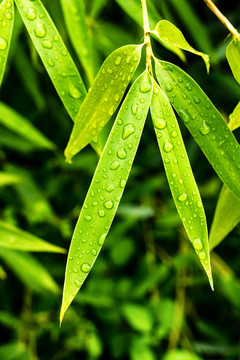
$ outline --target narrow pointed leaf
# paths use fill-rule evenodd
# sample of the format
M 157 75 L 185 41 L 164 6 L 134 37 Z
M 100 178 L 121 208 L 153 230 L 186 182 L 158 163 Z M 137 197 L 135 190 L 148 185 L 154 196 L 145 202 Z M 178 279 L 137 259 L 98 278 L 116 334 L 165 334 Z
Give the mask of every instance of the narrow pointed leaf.
M 240 39 L 236 39 L 234 38 L 228 46 L 226 51 L 226 55 L 229 65 L 236 80 L 240 85 Z
M 94 66 L 92 46 L 89 30 L 86 23 L 85 5 L 83 0 L 61 0 L 61 4 L 67 28 L 73 47 L 87 74 L 90 84 L 94 78 Z
M 47 270 L 35 257 L 28 253 L 13 250 L 5 249 L 1 248 L 0 256 L 3 260 L 12 270 L 21 281 L 26 285 L 33 290 L 37 292 L 44 293 L 47 291 L 57 294 L 59 291 L 58 285 L 50 274 Z
M 42 134 L 38 129 L 34 127 L 30 121 L 2 102 L 0 102 L 0 123 L 17 134 L 31 142 L 37 148 L 55 149 L 55 145 Z
M 86 95 L 86 90 L 79 73 L 60 35 L 47 11 L 40 0 L 14 0 L 17 6 L 24 23 L 36 49 L 43 63 L 45 68 L 48 73 L 57 92 L 69 114 L 73 121 L 74 121 L 81 105 Z
M 65 154 L 67 161 L 70 161 L 72 157 L 76 154 L 90 142 L 90 140 L 97 136 L 103 127 L 109 120 L 114 113 L 118 106 L 131 79 L 140 61 L 142 45 L 127 45 L 116 50 L 107 57 L 100 69 L 82 105 L 78 114 L 67 146 L 65 150 Z
M 69 252 L 66 269 L 60 320 L 61 322 L 65 312 L 71 303 L 85 280 L 95 261 L 101 249 L 115 215 L 117 208 L 122 196 L 132 165 L 138 146 L 150 103 L 152 94 L 152 85 L 149 73 L 143 73 L 133 84 L 121 107 L 110 134 L 99 162 L 84 203 L 73 235 Z
M 14 21 L 14 5 L 13 0 L 3 0 L 0 5 L 0 17 L 5 24 L 4 26 L 2 21 L 1 25 L 0 32 L 0 85 L 1 85 L 3 78 L 6 66 L 7 59 L 8 57 L 11 40 Z
M 153 122 L 161 155 L 171 191 L 179 214 L 188 236 L 208 276 L 211 287 L 213 288 L 213 283 L 211 271 L 209 249 L 207 224 L 204 210 L 200 194 L 193 174 L 177 120 L 167 97 L 155 81 L 152 100 L 150 108 Z
M 219 244 L 234 228 L 240 221 L 240 203 L 239 199 L 235 197 L 233 193 L 224 185 L 223 186 L 221 192 L 219 196 L 214 216 L 213 222 L 211 228 L 209 240 L 211 250 Z
M 142 29 L 143 25 L 143 20 L 141 4 L 139 0 L 115 0 L 118 4 Z M 160 16 L 155 7 L 151 1 L 147 1 L 148 12 L 148 16 L 149 20 L 150 28 L 153 29 L 155 28 L 157 23 L 162 16 Z M 179 49 L 164 42 L 157 37 L 156 36 L 156 40 L 162 45 L 166 48 L 174 53 L 183 61 L 185 61 L 185 56 L 183 52 Z
M 0 248 L 5 248 L 15 250 L 25 251 L 38 252 L 45 252 L 66 253 L 65 249 L 54 245 L 39 238 L 29 233 L 11 225 L 7 223 L 0 221 Z
M 229 117 L 230 118 L 230 122 L 228 124 L 229 129 L 232 131 L 233 131 L 238 128 L 240 127 L 240 101 L 237 106 L 235 108 L 233 112 Z
M 207 72 L 209 72 L 210 64 L 210 60 L 208 55 L 198 51 L 193 48 L 186 40 L 184 36 L 180 30 L 173 24 L 170 21 L 166 20 L 163 20 L 159 21 L 155 29 L 152 33 L 159 37 L 161 40 L 169 44 L 170 45 L 175 46 L 178 48 L 191 52 L 196 55 L 201 56 L 205 63 L 207 70 Z
M 196 82 L 187 74 L 175 65 L 162 61 L 156 60 L 156 75 L 159 82 L 172 104 L 180 116 L 205 155 L 220 178 L 240 200 L 240 167 L 238 163 L 240 156 L 240 147 L 231 131 L 229 129 L 222 116 Z

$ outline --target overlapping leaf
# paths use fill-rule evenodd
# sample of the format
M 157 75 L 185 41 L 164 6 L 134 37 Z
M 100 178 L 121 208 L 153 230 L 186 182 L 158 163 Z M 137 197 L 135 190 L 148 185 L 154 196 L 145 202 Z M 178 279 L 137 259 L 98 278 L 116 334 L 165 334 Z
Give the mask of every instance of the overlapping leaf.
M 151 114 L 164 166 L 170 187 L 175 203 L 183 224 L 190 240 L 208 276 L 211 287 L 213 287 L 213 283 L 211 271 L 209 250 L 207 224 L 202 202 L 196 182 L 193 175 L 188 157 L 177 121 L 175 115 L 167 97 L 155 81 L 153 96 L 151 106 Z
M 209 56 L 208 55 L 198 51 L 193 48 L 186 40 L 184 36 L 180 30 L 173 24 L 170 21 L 166 20 L 161 20 L 157 25 L 155 29 L 155 30 L 151 32 L 156 35 L 160 39 L 170 45 L 175 46 L 178 48 L 191 52 L 196 55 L 201 56 L 205 63 L 207 70 L 207 72 L 209 72 L 210 64 Z
M 229 119 L 230 117 L 230 122 L 228 124 L 229 129 L 232 131 L 233 131 L 238 128 L 239 128 L 240 124 L 240 103 L 239 101 L 238 105 L 237 105 L 232 113 L 231 115 L 230 113 Z
M 152 94 L 152 83 L 149 73 L 143 73 L 133 84 L 122 105 L 114 124 L 97 167 L 78 220 L 72 239 L 67 262 L 62 304 L 60 318 L 61 322 L 65 312 L 73 300 L 89 273 L 104 242 L 114 217 L 126 184 L 138 146 L 150 103 Z
M 197 83 L 187 74 L 175 65 L 162 61 L 156 60 L 156 72 L 157 78 L 172 104 L 184 122 L 205 155 L 220 178 L 240 200 L 240 168 L 237 159 L 240 159 L 240 147 L 231 131 L 229 129 L 221 115 Z
M 114 113 L 118 106 L 131 79 L 140 61 L 142 45 L 127 45 L 116 50 L 107 57 L 100 69 L 82 105 L 78 114 L 67 146 L 65 150 L 65 154 L 67 161 L 68 161 L 91 141 L 98 134 Z

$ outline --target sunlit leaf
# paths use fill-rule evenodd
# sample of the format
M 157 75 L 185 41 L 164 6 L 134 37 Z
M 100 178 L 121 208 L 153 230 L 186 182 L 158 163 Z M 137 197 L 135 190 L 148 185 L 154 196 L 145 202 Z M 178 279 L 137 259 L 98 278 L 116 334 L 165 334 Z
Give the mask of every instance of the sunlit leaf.
M 97 136 L 103 127 L 109 120 L 114 113 L 118 106 L 131 79 L 140 61 L 142 45 L 127 45 L 116 50 L 107 57 L 100 69 L 82 105 L 78 114 L 67 146 L 65 150 L 65 154 L 67 161 L 70 161 L 72 157 L 76 154 L 90 142 L 90 140 Z
M 240 124 L 240 101 L 233 111 L 232 115 L 231 113 L 229 117 L 230 118 L 230 122 L 228 124 L 229 129 L 232 131 L 233 131 L 238 128 L 239 128 Z
M 122 105 L 114 124 L 97 167 L 91 184 L 81 211 L 72 239 L 67 262 L 60 319 L 61 322 L 65 312 L 71 303 L 85 280 L 93 265 L 101 249 L 113 220 L 124 190 L 138 146 L 150 103 L 152 94 L 152 83 L 149 73 L 143 73 L 133 84 Z
M 220 178 L 240 200 L 240 168 L 236 159 L 240 159 L 240 147 L 238 143 L 219 112 L 196 82 L 187 74 L 182 70 L 176 66 L 167 62 L 156 60 L 156 75 L 159 82 L 169 99 L 205 155 Z
M 33 290 L 41 293 L 45 293 L 46 291 L 50 291 L 56 294 L 59 290 L 57 285 L 55 281 L 46 269 L 35 257 L 28 253 L 22 252 L 6 249 L 1 248 L 0 256 L 3 260 L 23 283 Z
M 24 180 L 19 176 L 14 174 L 13 174 L 5 172 L 0 172 L 0 186 L 10 185 L 13 184 L 18 183 L 20 182 Z
M 15 250 L 35 252 L 46 252 L 65 253 L 64 249 L 54 245 L 39 238 L 27 232 L 13 226 L 7 223 L 0 221 L 0 247 Z
M 55 145 L 42 134 L 30 121 L 10 107 L 0 101 L 0 123 L 6 127 L 10 130 L 15 132 L 15 133 L 31 142 L 37 148 L 55 149 Z
M 230 43 L 227 48 L 226 52 L 226 56 L 230 67 L 235 78 L 238 83 L 240 84 L 240 39 L 236 39 L 234 38 Z
M 185 50 L 191 52 L 196 55 L 201 56 L 205 63 L 207 70 L 207 72 L 209 72 L 210 64 L 209 56 L 208 55 L 198 51 L 193 48 L 186 40 L 184 36 L 180 30 L 173 24 L 170 21 L 166 20 L 161 20 L 157 25 L 155 29 L 152 33 L 159 37 L 161 40 L 169 44 L 170 45 L 175 46 L 183 50 Z
M 3 78 L 6 66 L 11 40 L 13 27 L 14 19 L 14 5 L 13 0 L 3 0 L 0 5 L 0 18 L 5 20 L 4 21 L 5 23 L 4 27 L 2 24 L 0 31 L 0 85 L 1 85 Z
M 151 107 L 151 113 L 159 147 L 163 161 L 164 166 L 170 187 L 175 203 L 183 224 L 190 240 L 208 276 L 211 287 L 213 287 L 213 282 L 212 278 L 210 261 L 207 226 L 205 214 L 200 194 L 193 174 L 177 120 L 167 97 L 155 81 Z

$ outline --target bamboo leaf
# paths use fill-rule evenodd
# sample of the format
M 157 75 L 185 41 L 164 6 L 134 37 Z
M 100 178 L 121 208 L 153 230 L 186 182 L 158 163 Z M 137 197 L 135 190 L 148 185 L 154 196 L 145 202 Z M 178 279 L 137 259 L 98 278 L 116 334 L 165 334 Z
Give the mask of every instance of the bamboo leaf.
M 0 221 L 0 247 L 15 250 L 35 252 L 45 252 L 66 253 L 65 249 L 54 245 L 43 240 L 29 233 L 11 225 L 7 223 Z
M 238 128 L 240 127 L 240 101 L 237 106 L 235 108 L 232 114 L 230 114 L 229 119 L 230 117 L 230 122 L 228 124 L 229 129 L 232 131 L 233 131 Z
M 30 254 L 24 252 L 20 252 L 1 248 L 0 256 L 4 261 L 12 270 L 21 281 L 26 285 L 33 290 L 37 292 L 44 293 L 47 291 L 57 294 L 59 290 L 58 286 L 55 281 L 43 265 L 34 257 Z
M 141 5 L 139 0 L 115 0 L 118 4 L 142 29 L 143 25 L 142 10 Z M 162 16 L 160 16 L 155 7 L 151 1 L 148 1 L 148 15 L 150 27 L 152 29 L 154 29 L 159 20 Z M 156 40 L 162 45 L 166 48 L 174 53 L 183 61 L 185 61 L 185 56 L 183 52 L 179 49 L 173 46 L 167 44 L 157 37 L 156 36 Z
M 211 271 L 207 226 L 205 214 L 200 194 L 193 174 L 177 120 L 167 97 L 155 81 L 151 106 L 150 106 L 152 118 L 164 166 L 172 194 L 179 214 L 188 236 L 192 244 L 209 279 L 210 284 L 213 289 L 213 283 Z
M 209 73 L 210 65 L 210 60 L 208 55 L 198 51 L 193 48 L 186 40 L 184 36 L 180 30 L 173 24 L 170 21 L 166 20 L 162 20 L 160 21 L 159 21 L 155 29 L 155 30 L 151 32 L 160 38 L 158 39 L 160 39 L 168 44 L 190 52 L 196 55 L 201 56 L 205 63 L 207 70 L 208 74 Z
M 115 112 L 134 73 L 140 61 L 142 45 L 127 45 L 116 50 L 107 57 L 100 69 L 80 109 L 67 146 L 65 150 L 65 154 L 67 161 L 70 161 L 75 154 L 76 154 L 89 143 L 91 139 L 98 135 L 101 130 Z
M 211 250 L 219 244 L 234 228 L 240 221 L 240 203 L 239 199 L 235 197 L 231 191 L 224 185 L 223 186 L 221 192 L 219 196 L 210 233 L 209 240 Z
M 238 83 L 240 84 L 240 39 L 236 39 L 234 38 L 230 43 L 227 48 L 226 52 L 226 56 L 230 67 L 232 71 L 233 75 Z
M 61 4 L 63 11 L 65 21 L 70 38 L 75 51 L 85 70 L 90 83 L 92 83 L 94 76 L 94 61 L 93 56 L 92 45 L 88 27 L 86 23 L 86 18 L 84 2 L 83 0 L 61 0 Z
M 112 129 L 97 167 L 78 220 L 72 239 L 67 262 L 60 319 L 61 322 L 65 312 L 71 303 L 85 280 L 93 265 L 101 249 L 113 220 L 126 184 L 138 146 L 150 103 L 152 94 L 152 85 L 149 73 L 143 73 L 133 84 L 124 101 L 121 107 Z
M 240 190 L 239 186 L 240 178 L 240 168 L 237 159 L 240 159 L 240 147 L 221 115 L 197 83 L 187 74 L 175 65 L 162 61 L 156 60 L 156 75 L 159 82 L 171 102 L 205 155 L 220 178 L 240 200 Z
M 33 143 L 36 148 L 44 148 L 53 150 L 57 147 L 49 140 L 36 128 L 30 123 L 28 119 L 27 119 L 5 104 L 0 101 L 0 123 L 17 134 L 24 138 Z
M 0 18 L 5 20 L 4 21 L 4 26 L 3 23 L 1 24 L 0 35 L 0 85 L 1 85 L 3 78 L 6 66 L 6 64 L 9 52 L 12 35 L 13 26 L 14 22 L 14 5 L 13 0 L 3 0 L 0 5 Z
M 73 121 L 74 121 L 81 105 L 86 95 L 86 90 L 79 73 L 60 35 L 47 11 L 40 0 L 15 0 L 16 4 L 28 32 L 39 55 L 43 63 L 45 68 L 48 73 L 57 92 L 64 105 Z

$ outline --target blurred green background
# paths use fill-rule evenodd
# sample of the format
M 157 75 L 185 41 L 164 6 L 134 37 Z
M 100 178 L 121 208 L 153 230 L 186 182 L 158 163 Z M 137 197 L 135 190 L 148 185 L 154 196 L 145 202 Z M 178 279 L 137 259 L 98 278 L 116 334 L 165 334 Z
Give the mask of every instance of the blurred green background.
M 66 255 L 58 254 L 11 252 L 0 251 L 0 360 L 73 360 L 77 359 L 184 360 L 240 360 L 240 251 L 239 243 L 240 227 L 236 228 L 212 253 L 212 262 L 215 290 L 211 291 L 207 279 L 183 229 L 169 190 L 150 118 L 148 118 L 136 159 L 118 212 L 99 258 L 65 317 L 61 329 L 58 322 L 66 259 Z M 19 227 L 54 244 L 68 249 L 75 224 L 99 157 L 89 146 L 76 156 L 71 165 L 65 163 L 63 153 L 72 128 L 72 122 L 62 105 L 24 28 L 17 13 L 9 60 L 1 92 L 1 100 L 27 118 L 58 147 L 55 151 L 41 150 L 0 123 L 0 152 L 1 170 L 22 176 L 22 182 L 0 187 L 0 216 L 2 220 Z M 226 119 L 240 99 L 240 87 L 233 78 L 225 57 L 226 47 L 230 40 L 228 32 L 201 0 L 153 0 L 148 2 L 152 25 L 162 18 L 167 18 L 181 29 L 192 46 L 211 55 L 212 67 L 208 77 L 202 59 L 188 53 L 186 63 L 153 40 L 153 48 L 156 56 L 179 65 L 197 81 Z M 96 72 L 106 56 L 121 45 L 143 42 L 143 32 L 138 23 L 142 22 L 141 16 L 131 4 L 137 3 L 140 8 L 140 1 L 108 0 L 86 0 L 86 19 L 92 35 Z M 180 122 L 185 142 L 194 173 L 199 186 L 206 212 L 209 228 L 212 220 L 221 183 L 192 138 Z M 76 63 L 87 85 L 85 74 L 69 40 L 59 0 L 43 1 L 53 19 Z M 239 27 L 240 1 L 228 2 L 221 0 L 215 2 L 234 25 Z M 135 77 L 145 68 L 143 59 Z M 235 133 L 239 139 L 239 129 Z

